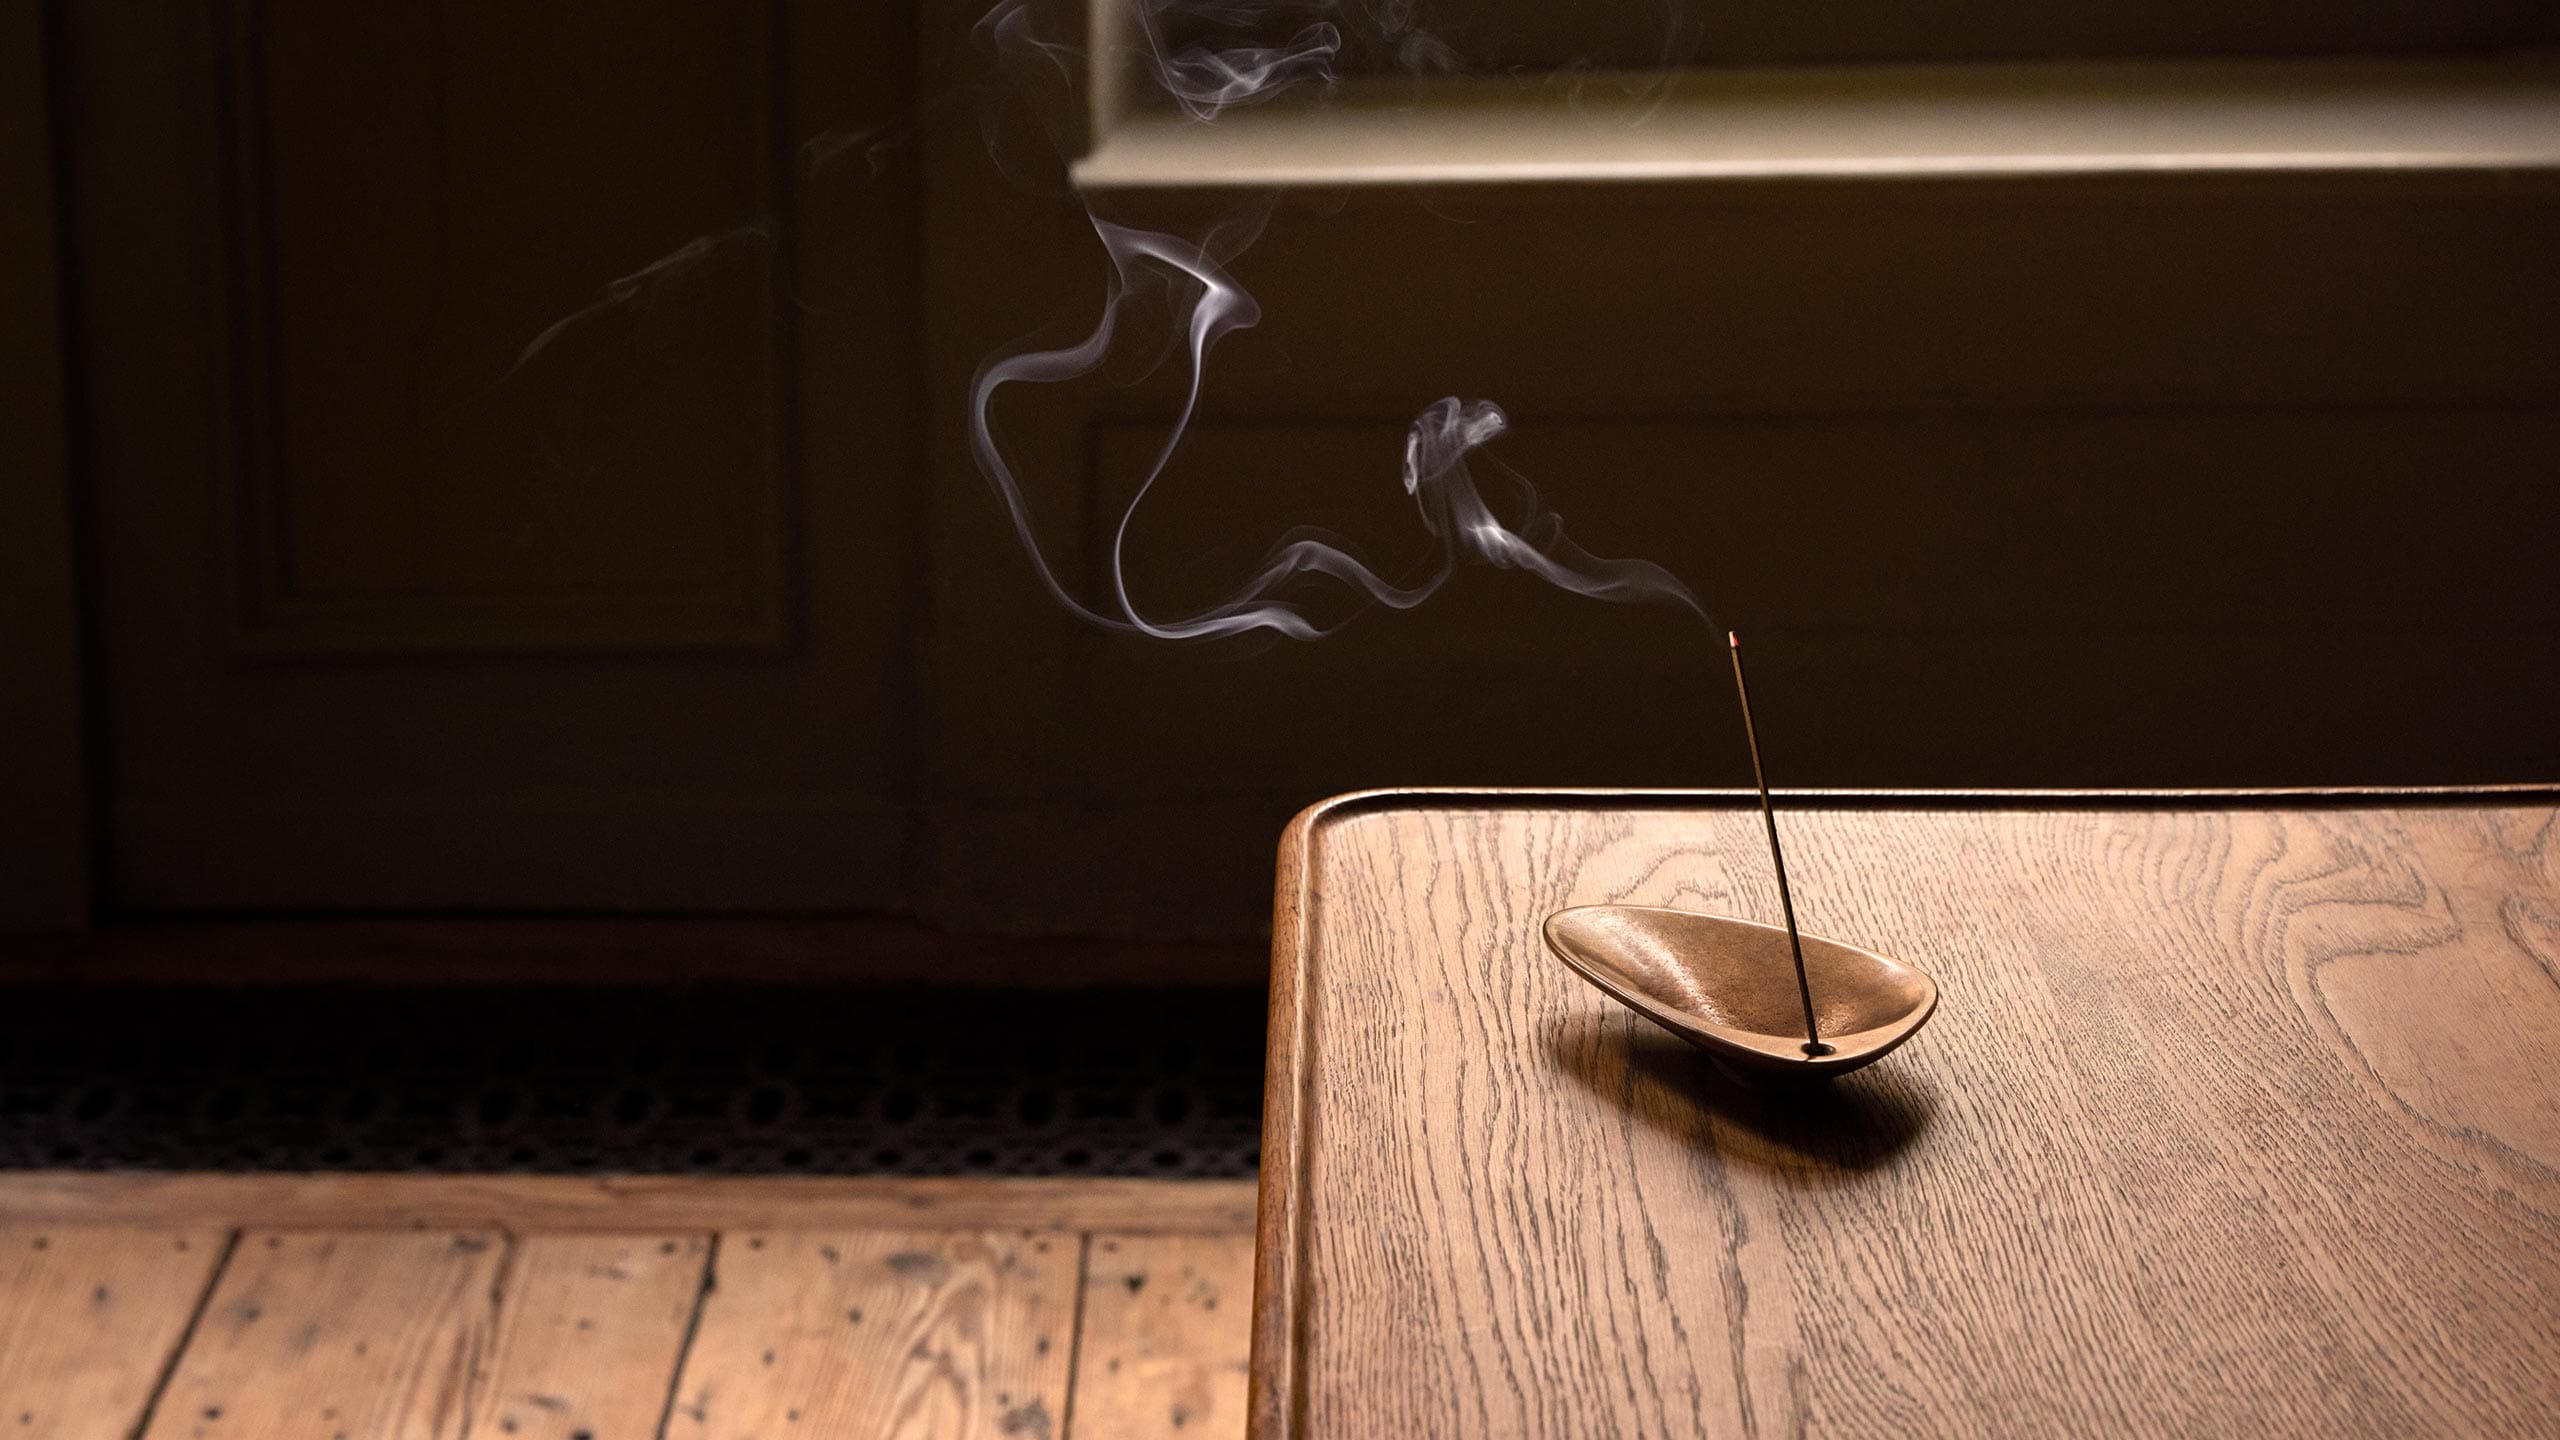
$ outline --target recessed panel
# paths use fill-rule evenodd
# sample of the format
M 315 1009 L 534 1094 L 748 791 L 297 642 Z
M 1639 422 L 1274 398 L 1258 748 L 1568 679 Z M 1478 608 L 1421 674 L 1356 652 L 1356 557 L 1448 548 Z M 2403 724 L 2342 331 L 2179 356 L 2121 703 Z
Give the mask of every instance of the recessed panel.
M 239 385 L 250 397 L 237 505 L 243 645 L 254 651 L 770 644 L 781 624 L 783 240 L 771 169 L 776 63 L 759 6 L 413 3 L 273 8 L 236 35 L 232 314 Z

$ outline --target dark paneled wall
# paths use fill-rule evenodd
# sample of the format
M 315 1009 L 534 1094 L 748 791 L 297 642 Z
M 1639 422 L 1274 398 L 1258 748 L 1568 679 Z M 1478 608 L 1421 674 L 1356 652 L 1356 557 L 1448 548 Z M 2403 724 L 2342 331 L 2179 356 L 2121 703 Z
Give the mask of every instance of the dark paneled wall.
M 1073 90 L 991 92 L 975 7 L 404 3 L 359 7 L 100 0 L 5 22 L 11 74 L 47 73 L 54 129 L 9 127 L 0 154 L 14 188 L 60 201 L 5 217 L 9 438 L 38 484 L 8 491 L 11 822 L 12 925 L 105 911 L 901 911 L 964 930 L 1246 936 L 1265 916 L 1271 843 L 1290 810 L 1343 788 L 1423 783 L 1735 784 L 1747 775 L 1711 633 L 1675 611 L 1597 606 L 1504 572 L 1466 573 L 1424 611 L 1369 614 L 1324 644 L 1161 645 L 1082 627 L 1044 595 L 967 445 L 965 395 L 990 351 L 1090 325 L 1109 274 L 1050 134 L 1077 143 Z M 1782 786 L 2218 785 L 2551 779 L 2560 769 L 2560 612 L 2549 601 L 2560 540 L 2560 188 L 2547 170 L 2373 167 L 2335 172 L 1440 186 L 1280 197 L 1234 270 L 1263 319 L 1219 348 L 1197 427 L 1127 536 L 1133 592 L 1166 613 L 1215 597 L 1293 525 L 1321 525 L 1404 567 L 1430 554 L 1396 474 L 1404 423 L 1443 394 L 1495 399 L 1515 422 L 1500 449 L 1592 551 L 1657 559 L 1753 639 L 1764 736 Z M 1030 481 L 1036 535 L 1069 584 L 1096 595 L 1115 518 L 1178 404 L 1178 371 L 1122 363 L 1105 382 L 1007 395 L 1001 438 Z M 40 421 L 68 414 L 81 535 L 61 520 L 62 466 Z M 1197 219 L 1193 196 L 1102 197 L 1115 219 Z M 2389 54 L 2455 43 L 2361 32 L 2329 47 Z M 71 323 L 58 344 L 42 332 L 57 279 Z M 1080 35 L 1074 5 L 1032 22 Z

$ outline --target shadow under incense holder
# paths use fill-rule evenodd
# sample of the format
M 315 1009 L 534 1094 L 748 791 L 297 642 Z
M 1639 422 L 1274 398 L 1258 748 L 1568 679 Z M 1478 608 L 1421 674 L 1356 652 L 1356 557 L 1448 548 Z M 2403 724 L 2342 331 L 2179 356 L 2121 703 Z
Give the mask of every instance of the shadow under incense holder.
M 1826 1053 L 1809 1054 L 1796 965 L 1787 929 L 1736 918 L 1666 908 L 1612 905 L 1569 908 L 1548 916 L 1543 929 L 1549 947 L 1584 979 L 1639 1014 L 1706 1051 L 1722 1070 L 1743 1083 L 1762 1086 L 1829 1079 L 1872 1063 L 1908 1039 L 1934 1013 L 1939 991 L 1930 976 L 1911 965 L 1850 945 L 1812 935 L 1800 936 L 1804 973 Z

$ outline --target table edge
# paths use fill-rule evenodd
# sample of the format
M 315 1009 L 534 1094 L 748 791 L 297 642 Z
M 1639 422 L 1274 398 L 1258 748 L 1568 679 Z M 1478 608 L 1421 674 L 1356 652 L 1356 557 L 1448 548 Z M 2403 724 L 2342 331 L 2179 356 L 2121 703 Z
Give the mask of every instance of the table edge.
M 1475 808 L 1560 808 L 1601 802 L 1627 808 L 1700 808 L 1757 804 L 1757 791 L 1738 788 L 1705 789 L 1406 787 L 1347 792 L 1312 804 L 1293 817 L 1279 839 L 1275 878 L 1264 1117 L 1260 1155 L 1247 1433 L 1251 1440 L 1303 1440 L 1302 1331 L 1305 1315 L 1302 1266 L 1307 1210 L 1305 1074 L 1310 1013 L 1306 956 L 1317 835 L 1325 824 L 1345 816 L 1420 804 Z M 2275 803 L 2291 808 L 2400 807 L 2560 803 L 2560 782 L 2481 785 L 2048 790 L 2038 789 L 1798 789 L 1771 792 L 1803 809 L 2243 809 Z

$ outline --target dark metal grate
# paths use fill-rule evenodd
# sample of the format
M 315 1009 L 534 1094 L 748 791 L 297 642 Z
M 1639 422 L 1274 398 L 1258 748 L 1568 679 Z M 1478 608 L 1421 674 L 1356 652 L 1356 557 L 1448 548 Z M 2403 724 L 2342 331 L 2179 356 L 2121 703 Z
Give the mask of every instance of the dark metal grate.
M 0 1167 L 705 1173 L 1066 1174 L 1244 1177 L 1257 1166 L 1264 1013 L 1259 991 L 1156 990 L 1043 993 L 740 989 L 665 991 L 580 989 L 284 990 L 32 988 L 0 990 Z

